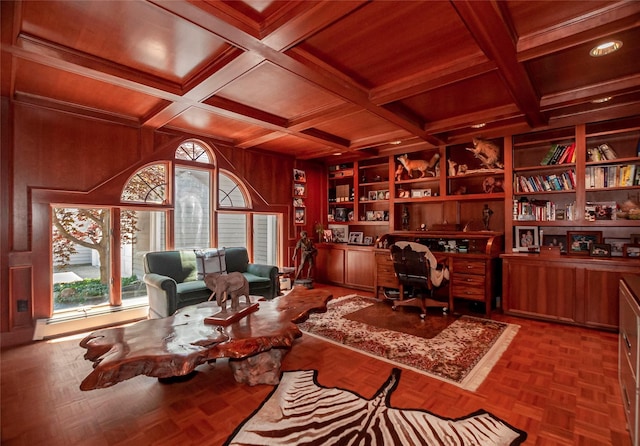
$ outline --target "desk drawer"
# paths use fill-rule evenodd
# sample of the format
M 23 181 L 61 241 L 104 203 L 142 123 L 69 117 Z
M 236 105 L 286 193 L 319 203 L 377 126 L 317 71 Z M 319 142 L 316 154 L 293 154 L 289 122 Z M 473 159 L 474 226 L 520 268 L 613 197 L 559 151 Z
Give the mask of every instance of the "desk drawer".
M 466 274 L 454 274 L 452 282 L 452 292 L 455 297 L 484 301 L 485 297 L 485 278 L 482 276 Z
M 481 260 L 470 260 L 457 258 L 453 258 L 453 268 L 454 275 L 459 273 L 464 274 L 485 275 L 485 262 Z
M 377 282 L 377 286 L 387 287 L 392 288 L 398 288 L 399 284 L 398 280 L 394 273 L 381 273 L 378 270 Z

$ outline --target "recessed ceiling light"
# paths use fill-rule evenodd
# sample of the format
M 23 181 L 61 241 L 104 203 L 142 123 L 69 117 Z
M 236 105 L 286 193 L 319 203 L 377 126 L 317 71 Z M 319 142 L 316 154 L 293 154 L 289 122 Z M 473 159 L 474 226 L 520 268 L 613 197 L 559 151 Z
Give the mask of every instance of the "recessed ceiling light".
M 591 102 L 595 104 L 607 102 L 611 100 L 613 98 L 611 97 L 603 97 L 601 98 L 595 99 L 591 101 Z
M 621 48 L 623 44 L 622 41 L 617 40 L 613 40 L 598 45 L 590 50 L 589 54 L 593 57 L 598 57 L 602 56 L 607 55 L 616 51 Z
M 399 145 L 403 142 L 401 141 L 398 140 L 390 142 L 390 144 L 395 145 Z
M 334 156 L 338 156 L 342 155 L 342 152 L 338 152 L 333 154 Z
M 477 124 L 471 125 L 471 127 L 476 129 L 485 127 L 486 125 L 486 123 L 481 123 Z

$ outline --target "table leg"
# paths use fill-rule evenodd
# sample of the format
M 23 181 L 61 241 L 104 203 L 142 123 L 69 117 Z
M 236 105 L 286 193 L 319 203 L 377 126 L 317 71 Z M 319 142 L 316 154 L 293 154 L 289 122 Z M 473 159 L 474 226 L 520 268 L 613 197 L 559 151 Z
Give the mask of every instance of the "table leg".
M 230 359 L 229 364 L 234 374 L 235 380 L 240 383 L 245 383 L 251 386 L 259 384 L 277 385 L 280 381 L 281 367 L 281 363 L 282 359 L 289 349 L 277 348 L 273 348 L 267 351 L 259 353 L 255 355 L 240 359 Z

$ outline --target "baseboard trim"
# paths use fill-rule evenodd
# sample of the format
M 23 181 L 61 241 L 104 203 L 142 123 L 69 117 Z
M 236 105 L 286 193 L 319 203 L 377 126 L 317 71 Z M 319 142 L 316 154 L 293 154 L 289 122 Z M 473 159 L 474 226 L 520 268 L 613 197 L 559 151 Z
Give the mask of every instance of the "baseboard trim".
M 148 318 L 148 305 L 126 308 L 112 308 L 108 310 L 94 314 L 86 313 L 80 313 L 65 317 L 42 319 L 37 320 L 32 340 L 37 341 L 70 334 L 97 329 L 105 327 Z

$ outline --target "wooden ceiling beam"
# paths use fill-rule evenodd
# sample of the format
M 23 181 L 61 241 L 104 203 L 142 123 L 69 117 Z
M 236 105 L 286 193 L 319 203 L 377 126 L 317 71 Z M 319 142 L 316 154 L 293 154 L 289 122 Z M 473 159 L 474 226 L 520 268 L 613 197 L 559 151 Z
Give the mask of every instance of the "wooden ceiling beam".
M 348 101 L 360 106 L 381 118 L 386 120 L 434 144 L 438 144 L 442 142 L 427 133 L 420 127 L 397 116 L 385 109 L 374 104 L 369 101 L 369 92 L 353 82 L 346 82 L 327 73 L 320 67 L 307 61 L 304 63 L 265 44 L 254 37 L 234 27 L 220 18 L 210 14 L 203 14 L 201 9 L 193 4 L 185 2 L 166 2 L 151 0 L 157 6 L 208 30 L 222 39 L 247 51 L 252 51 L 279 67 Z
M 378 105 L 382 105 L 397 101 L 435 89 L 483 74 L 487 73 L 496 69 L 496 64 L 492 61 L 487 61 L 483 54 L 477 54 L 453 62 L 445 67 L 434 67 L 414 74 L 409 78 L 401 79 L 370 90 L 370 99 L 373 104 Z
M 579 45 L 637 27 L 640 20 L 640 1 L 628 1 L 608 5 L 600 9 L 562 23 L 556 24 L 552 27 L 527 35 L 519 37 L 517 45 L 518 59 L 521 62 L 541 57 Z
M 452 0 L 452 4 L 478 44 L 485 54 L 496 63 L 500 74 L 507 88 L 518 107 L 525 115 L 530 126 L 535 127 L 546 125 L 546 117 L 540 112 L 538 95 L 524 67 L 518 62 L 515 42 L 511 31 L 513 27 L 505 23 L 498 7 L 493 2 L 479 2 L 468 0 Z
M 640 73 L 622 78 L 609 80 L 608 81 L 562 92 L 546 95 L 541 98 L 541 108 L 546 111 L 580 103 L 607 96 L 623 94 L 640 89 Z

